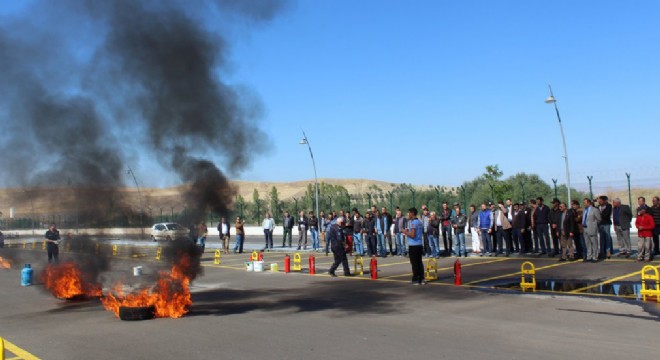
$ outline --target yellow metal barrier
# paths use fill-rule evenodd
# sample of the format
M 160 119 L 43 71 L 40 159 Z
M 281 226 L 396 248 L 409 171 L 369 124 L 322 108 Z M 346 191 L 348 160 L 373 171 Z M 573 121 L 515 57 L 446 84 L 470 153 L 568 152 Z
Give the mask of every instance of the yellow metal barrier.
M 160 260 L 161 259 L 162 249 L 163 248 L 159 247 L 158 246 L 156 256 L 156 260 Z
M 259 261 L 259 255 L 257 251 L 256 250 L 252 252 L 251 257 L 251 261 Z
M 293 271 L 302 271 L 302 261 L 300 253 L 295 253 L 294 256 L 293 267 Z
M 427 262 L 425 274 L 425 280 L 430 281 L 439 279 L 438 278 L 437 260 L 434 258 L 429 258 Z
M 354 262 L 354 274 L 358 274 L 358 265 L 360 269 L 359 274 L 360 275 L 364 275 L 364 261 L 362 256 L 356 256 Z
M 641 276 L 641 288 L 640 293 L 644 302 L 647 296 L 656 297 L 656 301 L 660 304 L 660 276 L 659 272 L 657 268 L 653 266 L 647 265 L 642 269 Z M 648 287 L 647 281 L 655 281 L 655 288 L 653 289 Z M 651 274 L 648 273 L 651 272 Z
M 0 360 L 5 360 L 4 351 L 4 340 L 1 336 L 0 338 Z
M 529 289 L 535 292 L 536 289 L 535 268 L 534 264 L 526 260 L 521 266 L 521 279 L 520 286 L 522 291 L 524 292 Z M 529 283 L 526 278 L 526 274 L 527 275 L 531 276 L 531 280 Z
M 214 262 L 215 265 L 220 265 L 221 263 L 221 254 L 220 250 L 216 249 L 215 251 Z
M 116 244 L 112 246 L 112 255 L 115 256 L 118 254 L 118 244 L 117 246 Z

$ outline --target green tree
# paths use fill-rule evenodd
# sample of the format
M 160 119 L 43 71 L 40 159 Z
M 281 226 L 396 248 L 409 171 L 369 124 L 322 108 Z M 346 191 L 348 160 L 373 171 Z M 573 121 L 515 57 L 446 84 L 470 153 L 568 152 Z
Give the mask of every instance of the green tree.
M 281 203 L 279 198 L 279 194 L 277 188 L 273 185 L 269 194 L 270 211 L 273 213 L 273 217 L 275 218 L 279 218 L 281 212 L 281 208 L 280 207 Z

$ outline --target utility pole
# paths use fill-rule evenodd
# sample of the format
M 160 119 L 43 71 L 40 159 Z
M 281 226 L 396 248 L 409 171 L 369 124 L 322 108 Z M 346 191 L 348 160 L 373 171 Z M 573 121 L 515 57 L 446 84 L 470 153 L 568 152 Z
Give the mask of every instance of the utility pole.
M 141 234 L 144 235 L 144 231 L 143 216 L 144 208 L 143 208 L 141 192 L 135 175 L 129 165 L 128 167 L 127 174 L 132 176 L 133 179 L 138 193 L 138 200 L 140 208 L 139 210 L 140 214 L 140 222 Z
M 593 196 L 592 183 L 593 176 L 587 176 L 587 177 L 589 183 L 590 199 L 591 200 L 593 200 Z
M 554 186 L 554 197 L 557 198 L 558 198 L 557 185 L 557 183 L 558 179 L 554 179 L 553 177 L 552 181 Z
M 628 187 L 629 203 L 630 208 L 633 209 L 632 199 L 631 192 L 631 180 L 630 182 L 631 173 L 626 173 Z

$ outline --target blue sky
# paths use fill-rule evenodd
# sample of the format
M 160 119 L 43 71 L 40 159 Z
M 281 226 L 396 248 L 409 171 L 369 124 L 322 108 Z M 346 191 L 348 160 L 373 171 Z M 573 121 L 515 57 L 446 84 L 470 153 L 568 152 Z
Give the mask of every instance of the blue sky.
M 594 181 L 625 183 L 625 172 L 631 172 L 640 185 L 660 181 L 657 144 L 660 127 L 660 66 L 660 1 L 455 1 L 300 0 L 293 2 L 269 24 L 237 26 L 233 29 L 230 83 L 248 86 L 260 96 L 267 110 L 260 126 L 270 135 L 271 147 L 266 154 L 253 156 L 253 166 L 239 177 L 244 180 L 285 181 L 308 179 L 313 176 L 307 148 L 298 144 L 303 128 L 307 133 L 316 156 L 319 178 L 368 178 L 399 183 L 457 185 L 482 173 L 486 165 L 497 163 L 507 176 L 523 170 L 565 182 L 560 133 L 553 108 L 542 101 L 548 96 L 547 84 L 551 82 L 564 123 L 574 187 L 584 187 L 587 175 L 595 175 Z M 136 173 L 145 185 L 170 185 L 174 180 L 163 180 L 149 169 L 137 167 Z

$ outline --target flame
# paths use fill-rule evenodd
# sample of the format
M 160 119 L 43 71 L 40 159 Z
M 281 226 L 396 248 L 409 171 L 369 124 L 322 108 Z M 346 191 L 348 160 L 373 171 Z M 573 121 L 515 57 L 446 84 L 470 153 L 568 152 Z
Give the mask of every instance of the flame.
M 132 307 L 138 307 L 155 306 L 155 316 L 163 318 L 180 318 L 188 312 L 188 308 L 192 305 L 191 296 L 189 288 L 190 278 L 186 271 L 190 269 L 191 264 L 190 259 L 187 255 L 183 255 L 177 264 L 173 266 L 170 272 L 160 271 L 156 285 L 152 288 L 144 289 L 134 293 L 124 294 L 124 285 L 121 283 L 116 283 L 112 290 L 102 297 L 101 300 L 105 309 L 112 312 L 119 318 L 119 308 L 123 306 Z
M 1 256 L 0 258 L 0 268 L 9 269 L 11 268 L 11 265 L 9 261 L 4 259 Z
M 74 262 L 65 262 L 58 264 L 49 264 L 41 274 L 41 279 L 46 287 L 55 297 L 68 299 L 73 297 L 82 295 L 91 296 L 102 296 L 102 291 L 100 285 L 91 283 L 84 278 L 79 268 Z

